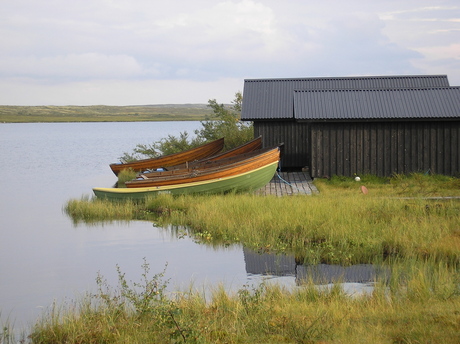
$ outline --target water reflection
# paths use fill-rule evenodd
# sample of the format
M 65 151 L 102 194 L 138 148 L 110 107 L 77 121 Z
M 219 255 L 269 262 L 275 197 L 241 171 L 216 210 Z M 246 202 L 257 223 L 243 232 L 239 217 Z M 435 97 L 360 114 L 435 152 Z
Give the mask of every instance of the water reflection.
M 297 286 L 307 283 L 312 283 L 316 285 L 325 285 L 339 283 L 344 284 L 346 289 L 346 284 L 361 284 L 361 287 L 354 285 L 355 292 L 365 292 L 365 289 L 377 281 L 388 281 L 389 275 L 389 270 L 385 268 L 370 264 L 362 264 L 349 266 L 331 265 L 327 264 L 307 265 L 298 264 L 294 256 L 288 255 L 278 255 L 266 253 L 259 253 L 244 247 L 243 248 L 245 266 L 247 274 L 276 277 L 293 277 Z

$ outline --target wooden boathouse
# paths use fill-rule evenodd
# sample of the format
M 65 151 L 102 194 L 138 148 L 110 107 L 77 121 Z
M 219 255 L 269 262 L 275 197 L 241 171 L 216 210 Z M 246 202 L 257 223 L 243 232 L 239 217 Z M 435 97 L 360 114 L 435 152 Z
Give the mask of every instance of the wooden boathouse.
M 270 79 L 248 79 L 244 81 L 242 120 L 253 121 L 256 136 L 262 135 L 264 147 L 284 142 L 284 151 L 281 163 L 281 170 L 288 171 L 308 170 L 312 178 L 336 175 L 350 176 L 369 173 L 381 176 L 389 176 L 395 173 L 406 174 L 413 172 L 429 172 L 448 175 L 460 175 L 460 87 L 450 86 L 446 75 L 420 75 L 416 76 L 378 76 L 318 78 Z

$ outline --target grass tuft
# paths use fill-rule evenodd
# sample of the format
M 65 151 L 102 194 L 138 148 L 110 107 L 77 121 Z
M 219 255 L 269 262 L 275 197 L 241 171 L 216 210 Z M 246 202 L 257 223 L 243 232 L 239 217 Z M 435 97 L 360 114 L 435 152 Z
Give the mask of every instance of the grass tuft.
M 148 263 L 144 260 L 141 282 L 128 283 L 123 272 L 117 267 L 119 283 L 117 288 L 110 287 L 99 274 L 97 280 L 99 291 L 96 295 L 89 295 L 77 304 L 59 308 L 55 307 L 34 326 L 30 337 L 34 343 L 143 343 L 147 342 L 166 343 L 316 343 L 324 342 L 341 343 L 371 342 L 376 343 L 401 342 L 429 342 L 458 343 L 460 339 L 460 297 L 458 272 L 450 267 L 430 261 L 397 262 L 390 282 L 377 279 L 373 294 L 348 296 L 339 284 L 326 288 L 320 288 L 310 283 L 288 290 L 277 285 L 261 283 L 257 286 L 244 286 L 235 293 L 230 293 L 219 286 L 214 289 L 210 298 L 195 290 L 171 294 L 165 293 L 168 281 L 164 281 L 164 272 L 151 276 Z

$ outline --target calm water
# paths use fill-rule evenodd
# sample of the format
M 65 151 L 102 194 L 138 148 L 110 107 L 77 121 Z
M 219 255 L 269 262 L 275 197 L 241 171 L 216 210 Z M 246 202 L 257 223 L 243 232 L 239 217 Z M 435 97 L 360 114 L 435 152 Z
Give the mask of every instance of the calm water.
M 167 136 L 187 131 L 191 134 L 200 126 L 200 122 L 148 122 L 144 123 L 74 123 L 0 124 L 0 325 L 8 319 L 16 330 L 29 326 L 56 301 L 58 304 L 77 299 L 86 293 L 96 289 L 96 277 L 99 271 L 114 288 L 117 284 L 116 264 L 126 273 L 127 280 L 140 281 L 142 271 L 141 267 L 144 257 L 150 265 L 152 274 L 162 272 L 167 263 L 166 279 L 170 279 L 169 290 L 196 288 L 202 290 L 222 284 L 229 290 L 237 290 L 245 285 L 252 286 L 267 278 L 267 269 L 271 270 L 273 280 L 290 287 L 296 285 L 296 276 L 330 276 L 337 274 L 357 276 L 355 271 L 330 266 L 304 267 L 296 265 L 293 257 L 278 257 L 256 254 L 238 245 L 225 248 L 213 248 L 195 243 L 187 237 L 179 236 L 171 228 L 157 228 L 151 222 L 139 221 L 93 225 L 75 224 L 61 211 L 66 201 L 92 194 L 92 186 L 111 187 L 117 179 L 108 166 L 125 152 L 131 152 L 137 143 L 149 144 Z M 362 281 L 372 279 L 372 267 L 359 267 L 358 278 Z
M 72 300 L 96 287 L 95 279 L 98 272 L 105 276 L 111 285 L 116 286 L 116 264 L 120 266 L 130 280 L 139 281 L 141 274 L 141 265 L 145 256 L 153 273 L 161 272 L 168 263 L 166 277 L 170 279 L 170 286 L 186 288 L 193 283 L 196 287 L 221 283 L 237 289 L 255 277 L 246 272 L 243 250 L 240 246 L 216 249 L 196 244 L 188 238 L 176 238 L 168 228 L 156 228 L 149 222 L 114 223 L 89 226 L 82 224 L 74 226 L 71 220 L 61 210 L 67 200 L 92 194 L 92 186 L 112 186 L 116 179 L 107 164 L 118 161 L 123 152 L 131 152 L 137 143 L 149 144 L 170 134 L 177 135 L 184 130 L 191 133 L 200 126 L 200 122 L 149 122 L 145 123 L 78 123 L 0 124 L 0 314 L 2 322 L 7 318 L 17 326 L 29 325 L 55 301 Z

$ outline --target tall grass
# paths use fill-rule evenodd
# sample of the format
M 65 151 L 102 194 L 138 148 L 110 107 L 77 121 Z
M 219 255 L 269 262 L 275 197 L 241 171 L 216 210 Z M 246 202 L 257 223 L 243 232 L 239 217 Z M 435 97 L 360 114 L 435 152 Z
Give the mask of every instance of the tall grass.
M 70 217 L 75 225 L 80 223 L 93 224 L 104 222 L 110 222 L 116 220 L 126 220 L 126 221 L 142 217 L 143 211 L 139 206 L 139 205 L 131 201 L 109 202 L 95 198 L 91 198 L 88 196 L 83 196 L 80 200 L 72 199 L 66 202 L 63 208 L 64 213 Z
M 358 184 L 350 178 L 336 178 L 315 181 L 320 191 L 320 195 L 281 197 L 244 194 L 195 196 L 187 195 L 175 197 L 163 194 L 141 202 L 111 202 L 94 199 L 70 200 L 64 209 L 75 222 L 85 221 L 144 219 L 150 214 L 158 224 L 174 224 L 188 227 L 197 240 L 216 245 L 240 243 L 257 251 L 295 254 L 298 260 L 309 264 L 320 263 L 348 264 L 367 263 L 379 263 L 392 258 L 431 258 L 447 261 L 451 264 L 460 264 L 460 199 L 429 199 L 425 197 L 439 196 L 448 192 L 450 196 L 460 196 L 460 186 L 459 179 L 448 177 L 415 174 L 409 177 L 398 176 L 388 179 L 364 176 Z M 368 189 L 368 194 L 361 193 L 360 188 L 364 183 Z
M 263 283 L 257 286 L 245 286 L 233 294 L 220 287 L 215 287 L 210 298 L 193 290 L 166 295 L 162 273 L 143 279 L 139 283 L 128 284 L 119 268 L 119 285 L 117 289 L 106 285 L 103 278 L 99 278 L 99 293 L 67 308 L 55 309 L 35 325 L 31 334 L 34 343 L 236 343 L 403 343 L 458 343 L 460 339 L 460 296 L 458 272 L 445 265 L 431 261 L 399 263 L 399 271 L 394 273 L 391 282 L 378 281 L 372 294 L 350 298 L 339 285 L 329 288 L 318 288 L 311 284 L 302 285 L 291 291 L 279 286 Z
M 117 180 L 118 187 L 126 187 L 125 182 L 136 178 L 137 174 L 133 169 L 129 168 L 130 169 L 125 169 L 120 172 L 117 177 L 118 177 L 118 182 Z
M 180 203 L 182 207 L 188 204 L 186 212 L 182 211 L 165 213 L 163 221 L 172 222 L 189 226 L 198 238 L 218 244 L 225 244 L 239 242 L 253 249 L 274 252 L 291 252 L 304 259 L 306 263 L 331 263 L 348 264 L 381 262 L 392 257 L 438 257 L 456 264 L 460 262 L 460 202 L 455 200 L 433 201 L 419 199 L 409 200 L 369 197 L 357 193 L 355 197 L 337 195 L 333 196 L 324 195 L 307 197 L 301 196 L 279 198 L 248 195 L 193 197 L 188 196 L 175 199 L 166 196 L 161 198 L 168 207 L 174 207 L 174 202 Z
M 144 262 L 145 271 L 140 283 L 128 284 L 119 268 L 119 286 L 111 289 L 100 275 L 97 279 L 99 290 L 96 296 L 89 296 L 72 306 L 53 309 L 33 327 L 30 339 L 35 343 L 145 343 L 358 343 L 460 343 L 460 202 L 455 199 L 426 199 L 433 196 L 460 196 L 458 178 L 419 175 L 395 176 L 390 180 L 361 175 L 361 183 L 345 178 L 315 181 L 321 194 L 312 196 L 275 197 L 250 195 L 180 196 L 163 195 L 137 203 L 120 203 L 86 199 L 67 202 L 66 211 L 74 220 L 89 222 L 111 219 L 145 218 L 146 214 L 154 216 L 156 223 L 187 226 L 189 234 L 199 241 L 212 245 L 223 245 L 237 242 L 261 252 L 294 253 L 297 259 L 307 264 L 322 263 L 344 264 L 377 263 L 390 272 L 376 279 L 373 294 L 351 297 L 337 284 L 329 288 L 319 288 L 310 281 L 291 290 L 267 283 L 244 287 L 233 293 L 216 286 L 211 296 L 192 289 L 167 294 L 162 273 L 148 277 L 148 264 Z M 360 191 L 360 185 L 365 185 L 369 191 L 366 195 Z

